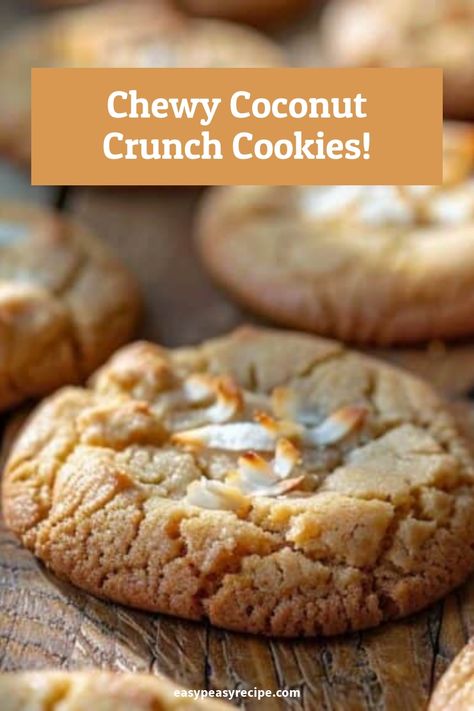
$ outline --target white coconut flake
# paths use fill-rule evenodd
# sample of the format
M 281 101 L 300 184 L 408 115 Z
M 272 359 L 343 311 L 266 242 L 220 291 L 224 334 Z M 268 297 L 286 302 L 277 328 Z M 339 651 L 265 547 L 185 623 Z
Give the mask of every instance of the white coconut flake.
M 359 207 L 358 212 L 359 218 L 362 222 L 372 226 L 381 226 L 389 224 L 402 225 L 402 226 L 412 224 L 414 220 L 414 212 L 412 206 L 406 201 L 395 187 L 389 186 L 368 186 L 364 192 L 362 201 Z
M 357 428 L 362 422 L 367 412 L 366 407 L 348 406 L 340 409 L 331 415 L 318 426 L 305 432 L 304 443 L 308 445 L 323 446 L 328 446 L 338 442 L 347 436 Z
M 440 193 L 430 204 L 429 211 L 431 216 L 435 221 L 444 225 L 457 225 L 466 223 L 474 218 L 474 186 L 469 189 L 463 189 L 453 190 L 449 192 Z
M 356 204 L 363 189 L 359 186 L 339 186 L 319 187 L 320 186 L 301 189 L 301 206 L 305 214 L 311 217 L 324 220 L 339 217 L 348 208 Z
M 200 447 L 205 446 L 211 449 L 220 449 L 232 451 L 244 451 L 248 450 L 265 451 L 273 451 L 275 444 L 275 436 L 259 424 L 253 423 L 230 423 L 221 425 L 210 425 L 174 434 L 171 440 L 177 444 Z
M 248 500 L 238 489 L 222 482 L 214 480 L 209 480 L 203 477 L 199 480 L 193 482 L 188 486 L 184 501 L 189 504 L 207 509 L 218 510 L 238 511 L 248 507 Z

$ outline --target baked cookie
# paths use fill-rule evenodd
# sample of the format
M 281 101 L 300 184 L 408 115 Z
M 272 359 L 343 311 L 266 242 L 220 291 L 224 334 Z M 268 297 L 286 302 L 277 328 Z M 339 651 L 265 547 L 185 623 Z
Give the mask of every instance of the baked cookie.
M 67 383 L 78 382 L 101 364 L 118 347 L 129 339 L 137 320 L 138 298 L 136 286 L 132 278 L 110 253 L 80 226 L 44 208 L 0 203 L 0 411 L 33 396 L 43 395 Z
M 140 0 L 129 2 L 116 0 L 87 7 L 72 9 L 56 13 L 19 30 L 0 46 L 0 94 L 2 98 L 2 110 L 0 114 L 0 151 L 23 162 L 30 159 L 30 67 L 195 67 L 270 66 L 284 63 L 282 54 L 275 44 L 252 29 L 216 20 L 192 19 L 162 3 Z
M 215 189 L 205 198 L 197 229 L 197 242 L 204 261 L 213 276 L 240 301 L 257 312 L 282 324 L 361 343 L 393 344 L 462 336 L 474 332 L 474 129 L 466 124 L 452 124 L 446 129 L 445 150 L 445 184 L 441 187 L 336 186 L 332 187 L 232 187 Z
M 0 94 L 1 98 L 0 125 L 0 152 L 7 157 L 24 162 L 29 160 L 31 151 L 30 144 L 30 78 L 32 66 L 50 67 L 55 64 L 48 37 L 44 30 L 44 23 L 37 27 L 29 26 L 14 34 L 0 44 Z
M 329 60 L 336 64 L 354 66 L 441 66 L 444 70 L 445 109 L 449 118 L 474 118 L 474 4 L 473 0 L 375 0 L 336 0 L 329 4 L 323 19 L 321 34 Z
M 95 377 L 89 389 L 63 389 L 40 407 L 14 446 L 3 479 L 3 510 L 7 524 L 52 571 L 91 593 L 127 605 L 197 620 L 205 618 L 223 628 L 277 636 L 330 635 L 377 625 L 384 620 L 401 617 L 425 607 L 461 582 L 474 567 L 474 494 L 472 461 L 454 420 L 429 386 L 401 370 L 346 350 L 338 343 L 294 333 L 246 328 L 194 348 L 169 351 L 149 343 L 138 343 L 119 352 Z
M 258 26 L 281 25 L 297 17 L 310 7 L 312 0 L 176 0 L 176 4 L 181 8 L 197 16 L 213 17 L 235 21 Z
M 472 639 L 460 652 L 439 682 L 430 701 L 428 711 L 471 711 L 474 707 L 474 642 Z
M 230 711 L 233 707 L 228 704 L 210 699 L 199 699 L 184 696 L 185 690 L 162 677 L 136 673 L 120 673 L 87 670 L 82 672 L 42 671 L 0 674 L 0 696 L 2 703 L 2 711 L 90 711 L 94 708 L 98 711 L 201 711 L 208 709 L 212 711 Z

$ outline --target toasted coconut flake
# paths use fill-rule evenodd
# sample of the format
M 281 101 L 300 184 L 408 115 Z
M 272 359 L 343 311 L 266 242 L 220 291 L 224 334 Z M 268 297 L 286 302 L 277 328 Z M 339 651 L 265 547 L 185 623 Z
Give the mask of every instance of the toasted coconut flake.
M 211 449 L 219 449 L 233 451 L 245 451 L 249 449 L 259 451 L 273 451 L 275 444 L 275 438 L 263 427 L 258 424 L 245 422 L 243 423 L 234 423 L 210 425 L 174 434 L 171 439 L 173 443 L 193 447 L 207 447 Z
M 271 466 L 268 461 L 258 454 L 256 452 L 250 451 L 241 456 L 238 460 L 239 468 L 248 470 L 254 473 L 254 472 L 265 473 L 271 470 Z
M 233 472 L 226 478 L 226 482 L 231 486 L 237 488 L 247 495 L 252 496 L 258 496 L 275 497 L 284 495 L 298 488 L 304 480 L 304 476 L 301 476 L 289 479 L 279 480 L 274 476 L 269 468 L 264 475 L 260 472 L 258 477 L 247 472 L 241 469 L 237 472 Z
M 235 385 L 231 379 L 227 378 L 219 378 L 216 384 L 217 396 L 217 400 L 215 404 L 208 409 L 207 413 L 208 417 L 211 422 L 220 423 L 225 422 L 233 418 L 236 414 L 242 410 L 243 406 L 243 397 L 239 388 Z
M 273 464 L 273 469 L 278 477 L 281 479 L 287 478 L 291 473 L 296 465 L 300 462 L 301 458 L 299 451 L 288 439 L 284 438 L 279 440 L 276 447 L 275 458 Z
M 280 440 L 277 444 L 275 458 L 270 462 L 255 452 L 248 452 L 239 458 L 237 471 L 230 474 L 226 481 L 247 494 L 254 495 L 277 496 L 293 488 L 295 480 L 287 478 L 300 458 L 298 450 L 287 440 Z
M 250 506 L 247 498 L 239 489 L 222 482 L 213 480 L 209 480 L 203 477 L 198 481 L 194 481 L 188 486 L 186 495 L 184 499 L 185 502 L 205 509 L 235 511 L 245 511 Z
M 278 483 L 269 489 L 267 493 L 263 493 L 260 495 L 271 496 L 279 496 L 287 494 L 299 488 L 303 482 L 305 478 L 302 474 L 301 476 L 283 480 L 278 482 Z
M 286 420 L 277 420 L 264 412 L 257 412 L 255 415 L 255 420 L 270 434 L 274 437 L 297 438 L 301 438 L 304 433 L 304 428 L 297 423 Z
M 337 443 L 351 433 L 361 425 L 367 413 L 367 408 L 360 406 L 346 406 L 338 410 L 331 415 L 317 427 L 307 430 L 304 439 L 304 443 L 309 445 L 326 446 Z
M 212 398 L 215 392 L 214 378 L 207 374 L 199 373 L 188 376 L 183 384 L 183 392 L 185 400 L 190 403 L 201 403 Z
M 273 472 L 271 464 L 255 452 L 248 452 L 239 458 L 238 463 L 238 469 L 236 483 L 245 491 L 250 493 L 255 487 L 270 486 L 278 481 L 277 475 Z
M 169 412 L 171 417 L 171 428 L 179 427 L 180 422 L 187 422 L 187 427 L 198 426 L 210 423 L 221 423 L 232 419 L 243 407 L 243 396 L 241 391 L 229 377 L 216 377 L 205 374 L 195 374 L 187 377 L 180 389 L 172 391 L 163 395 L 158 404 L 160 412 Z M 195 406 L 202 405 L 201 409 L 190 409 L 189 406 Z M 188 412 L 183 414 L 182 409 L 188 408 Z M 177 409 L 178 415 L 172 412 Z

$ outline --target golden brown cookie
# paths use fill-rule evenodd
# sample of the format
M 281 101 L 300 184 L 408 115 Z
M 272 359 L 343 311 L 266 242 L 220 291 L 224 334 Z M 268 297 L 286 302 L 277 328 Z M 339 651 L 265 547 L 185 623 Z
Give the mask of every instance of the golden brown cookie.
M 474 707 L 474 642 L 472 639 L 460 652 L 439 682 L 430 701 L 428 711 L 471 711 Z
M 343 348 L 340 344 L 300 334 L 246 328 L 194 348 L 170 351 L 148 343 L 138 343 L 119 352 L 95 377 L 89 389 L 64 389 L 39 408 L 14 446 L 3 478 L 3 510 L 7 524 L 53 572 L 95 595 L 135 607 L 197 620 L 206 618 L 224 628 L 271 635 L 329 635 L 376 625 L 385 620 L 405 616 L 430 604 L 465 579 L 474 566 L 474 497 L 472 459 L 453 419 L 430 387 L 407 373 Z
M 0 411 L 33 396 L 46 394 L 63 385 L 79 381 L 95 369 L 118 347 L 129 339 L 136 323 L 138 311 L 137 289 L 132 278 L 113 256 L 84 229 L 64 217 L 44 208 L 0 202 Z
M 418 186 L 398 187 L 378 186 L 240 187 L 218 188 L 205 197 L 197 230 L 197 240 L 204 262 L 217 281 L 246 306 L 279 323 L 350 341 L 385 345 L 464 336 L 474 331 L 474 129 L 466 124 L 451 124 L 446 128 L 445 151 L 445 184 L 441 187 Z
M 100 4 L 63 11 L 37 21 L 19 30 L 0 46 L 0 94 L 2 98 L 2 110 L 0 114 L 0 152 L 26 162 L 30 155 L 30 67 L 60 66 L 65 67 L 199 67 L 268 66 L 281 64 L 283 59 L 279 49 L 268 39 L 251 29 L 216 20 L 192 19 L 170 8 L 167 4 L 142 0 L 131 3 L 124 0 L 113 0 Z
M 322 25 L 322 37 L 329 58 L 334 64 L 356 66 L 440 66 L 444 69 L 445 110 L 449 118 L 474 118 L 474 2 L 470 0 L 391 0 L 336 0 L 329 4 Z
M 300 15 L 311 6 L 311 0 L 176 0 L 177 6 L 197 16 L 212 17 L 240 22 L 257 26 L 281 25 Z
M 119 673 L 104 671 L 85 670 L 80 672 L 48 671 L 38 671 L 0 674 L 0 695 L 2 711 L 194 711 L 220 711 L 231 710 L 233 706 L 208 698 L 200 699 L 192 696 L 192 692 L 176 685 L 164 678 L 145 674 Z

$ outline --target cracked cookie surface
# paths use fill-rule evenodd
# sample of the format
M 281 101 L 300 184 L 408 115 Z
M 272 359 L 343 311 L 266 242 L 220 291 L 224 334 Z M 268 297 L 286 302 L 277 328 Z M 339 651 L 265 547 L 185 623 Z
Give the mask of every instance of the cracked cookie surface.
M 218 20 L 189 18 L 165 2 L 138 0 L 131 3 L 124 0 L 111 0 L 90 6 L 64 10 L 21 27 L 0 45 L 0 93 L 2 97 L 2 110 L 0 114 L 0 151 L 21 162 L 30 160 L 30 81 L 31 67 L 156 67 L 161 68 L 204 67 L 254 67 L 277 66 L 283 63 L 282 53 L 274 43 L 253 29 Z
M 106 360 L 115 349 L 126 342 L 132 333 L 138 314 L 138 293 L 132 278 L 107 250 L 81 227 L 52 211 L 32 206 L 0 202 L 0 411 L 33 396 L 46 394 L 65 384 L 80 381 Z
M 148 343 L 137 343 L 118 352 L 96 375 L 88 389 L 67 388 L 53 396 L 35 413 L 12 450 L 3 480 L 3 509 L 7 524 L 50 569 L 93 594 L 135 607 L 199 620 L 205 618 L 224 628 L 271 635 L 327 635 L 364 628 L 420 610 L 463 581 L 474 566 L 474 494 L 472 460 L 450 414 L 428 386 L 407 373 L 345 349 L 338 343 L 294 333 L 245 328 L 194 348 L 170 351 Z
M 177 696 L 174 692 L 185 691 L 163 677 L 137 673 L 120 673 L 87 670 L 82 672 L 41 671 L 0 674 L 0 697 L 2 701 L 2 711 L 90 711 L 94 709 L 98 711 L 197 711 L 205 709 L 212 711 L 230 711 L 233 707 L 228 704 L 210 699 L 201 700 Z
M 430 701 L 428 711 L 471 711 L 474 707 L 474 640 L 470 640 L 469 642 L 456 657 L 437 685 Z
M 418 186 L 409 187 L 371 186 L 226 187 L 212 190 L 204 200 L 197 230 L 197 243 L 206 266 L 218 282 L 246 306 L 278 323 L 354 342 L 384 345 L 463 336 L 474 332 L 474 130 L 469 125 L 452 123 L 446 127 L 444 158 L 445 183 L 440 187 Z
M 337 65 L 346 66 L 438 66 L 444 69 L 444 99 L 446 115 L 451 118 L 474 118 L 474 110 L 474 0 L 419 0 L 415 3 L 410 0 L 336 0 L 328 6 L 323 19 L 320 34 L 328 59 Z

